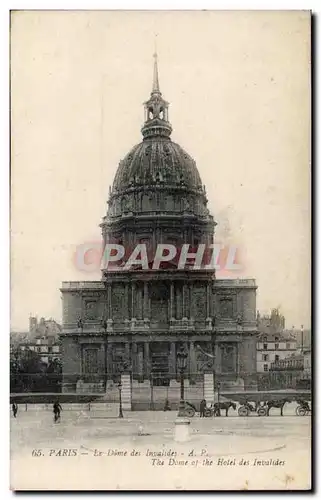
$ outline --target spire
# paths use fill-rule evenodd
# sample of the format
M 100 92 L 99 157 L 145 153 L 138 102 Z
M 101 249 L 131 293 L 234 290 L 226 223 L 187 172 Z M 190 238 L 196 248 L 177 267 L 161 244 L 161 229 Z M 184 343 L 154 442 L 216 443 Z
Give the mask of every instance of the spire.
M 142 128 L 143 139 L 158 136 L 169 138 L 172 128 L 168 120 L 168 108 L 169 104 L 163 98 L 159 88 L 158 67 L 156 44 L 155 43 L 154 62 L 153 80 L 152 91 L 150 97 L 144 104 L 145 110 L 145 122 Z
M 161 94 L 159 87 L 158 67 L 158 62 L 156 49 L 154 55 L 153 53 L 154 61 L 154 66 L 153 81 L 152 94 L 158 93 L 156 94 Z

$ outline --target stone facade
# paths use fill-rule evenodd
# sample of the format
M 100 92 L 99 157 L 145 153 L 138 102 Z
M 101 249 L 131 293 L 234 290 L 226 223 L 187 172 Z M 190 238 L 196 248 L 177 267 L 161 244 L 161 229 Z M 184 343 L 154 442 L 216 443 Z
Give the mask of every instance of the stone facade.
M 125 362 L 133 380 L 142 383 L 152 377 L 156 385 L 168 385 L 178 377 L 176 355 L 179 346 L 184 343 L 188 351 L 187 377 L 194 382 L 207 370 L 213 371 L 224 381 L 244 379 L 244 387 L 253 387 L 252 376 L 256 370 L 256 285 L 254 280 L 216 280 L 213 270 L 178 269 L 175 259 L 164 268 L 152 270 L 153 256 L 158 243 L 170 243 L 180 248 L 187 243 L 193 248 L 200 244 L 211 245 L 214 240 L 215 222 L 208 209 L 205 189 L 194 161 L 180 146 L 170 140 L 172 127 L 168 121 L 168 104 L 163 98 L 158 86 L 157 63 L 155 59 L 153 91 L 150 98 L 145 104 L 145 122 L 142 129 L 143 141 L 132 149 L 119 166 L 108 200 L 108 211 L 101 224 L 104 245 L 111 242 L 123 245 L 128 255 L 137 244 L 146 244 L 150 269 L 132 268 L 126 271 L 121 260 L 115 270 L 103 269 L 101 282 L 64 282 L 61 289 L 63 301 L 63 327 L 62 340 L 63 386 L 65 391 L 75 391 L 79 380 L 86 383 L 108 384 L 108 380 L 117 380 Z M 205 355 L 204 351 L 214 354 L 214 366 Z

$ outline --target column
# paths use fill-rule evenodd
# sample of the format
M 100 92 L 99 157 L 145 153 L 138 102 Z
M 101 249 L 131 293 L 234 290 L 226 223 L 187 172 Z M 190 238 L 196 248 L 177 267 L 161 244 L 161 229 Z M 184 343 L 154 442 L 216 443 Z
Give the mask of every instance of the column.
M 208 319 L 211 315 L 210 308 L 210 285 L 211 284 L 207 283 L 206 288 L 206 316 Z
M 185 318 L 186 316 L 186 296 L 185 289 L 186 291 L 186 286 L 187 285 L 183 284 L 182 289 L 182 318 Z
M 129 300 L 128 302 L 129 288 L 128 283 L 125 284 L 124 297 L 124 316 L 125 320 L 128 320 L 129 316 Z
M 132 368 L 132 372 L 133 378 L 137 378 L 138 374 L 138 346 L 136 342 L 132 342 L 131 347 L 131 354 Z
M 143 344 L 139 343 L 137 346 L 137 370 L 140 381 L 142 379 L 144 379 L 144 348 Z
M 190 341 L 189 346 L 189 369 L 190 375 L 193 379 L 195 377 L 197 370 L 197 366 L 195 350 L 194 341 Z
M 111 284 L 108 284 L 107 287 L 107 319 L 112 319 L 112 310 L 111 297 L 112 289 Z
M 175 292 L 176 300 L 176 319 L 180 319 L 181 318 L 180 301 L 180 293 L 181 289 L 180 286 L 177 286 L 176 289 L 176 294 Z
M 149 319 L 150 315 L 149 310 L 149 301 L 148 286 L 148 282 L 145 281 L 144 284 L 144 299 L 143 297 L 144 303 L 144 307 L 143 318 L 145 319 Z
M 239 373 L 240 359 L 240 354 L 239 343 L 236 343 L 236 348 L 235 346 L 236 350 L 236 376 L 239 377 Z
M 107 347 L 107 380 L 108 380 L 112 379 L 113 371 L 113 361 L 112 356 L 113 344 L 110 342 L 108 342 Z
M 170 283 L 170 319 L 174 318 L 175 317 L 174 304 L 174 283 L 172 280 Z
M 107 336 L 106 336 L 102 345 L 102 347 L 104 351 L 104 382 L 107 383 L 108 377 L 108 351 Z
M 135 309 L 135 295 L 136 287 L 135 282 L 132 282 L 132 295 L 131 300 L 131 319 L 136 318 Z
M 214 402 L 214 376 L 213 372 L 205 372 L 204 375 L 204 387 L 203 385 L 204 393 L 204 400 L 205 398 L 207 404 L 213 404 Z
M 144 377 L 145 379 L 149 379 L 150 377 L 150 357 L 149 346 L 149 342 L 145 342 L 144 345 Z
M 170 342 L 170 346 L 169 365 L 169 370 L 171 378 L 174 379 L 176 378 L 176 346 L 175 342 Z
M 189 283 L 188 288 L 188 305 L 187 310 L 189 314 L 188 315 L 189 319 L 192 319 L 193 317 L 193 288 L 192 283 Z
M 130 339 L 128 338 L 126 342 L 125 340 L 125 348 L 124 352 L 126 361 L 130 361 L 131 358 L 130 353 Z

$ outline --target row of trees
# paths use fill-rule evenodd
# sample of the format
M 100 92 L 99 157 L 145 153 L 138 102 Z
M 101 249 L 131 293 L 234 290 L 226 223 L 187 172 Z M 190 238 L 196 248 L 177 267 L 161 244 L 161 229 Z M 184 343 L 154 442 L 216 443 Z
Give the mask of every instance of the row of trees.
M 10 392 L 60 392 L 61 388 L 62 370 L 60 360 L 57 358 L 52 359 L 48 364 L 43 363 L 39 354 L 29 349 L 22 350 L 18 348 L 10 354 Z

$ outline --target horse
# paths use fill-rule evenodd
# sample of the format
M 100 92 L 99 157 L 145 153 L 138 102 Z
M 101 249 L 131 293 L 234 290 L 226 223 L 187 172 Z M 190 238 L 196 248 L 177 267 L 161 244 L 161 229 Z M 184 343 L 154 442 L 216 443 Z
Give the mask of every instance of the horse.
M 215 403 L 214 406 L 214 416 L 220 416 L 220 410 L 225 410 L 226 412 L 226 417 L 228 417 L 228 412 L 231 407 L 235 410 L 236 410 L 236 405 L 234 402 L 230 401 L 226 401 L 226 402 Z
M 280 408 L 281 413 L 280 414 L 282 417 L 283 415 L 283 409 L 286 403 L 291 402 L 290 400 L 286 399 L 282 399 L 278 400 L 270 400 L 266 402 L 267 412 L 267 416 L 269 416 L 270 409 L 273 408 Z

